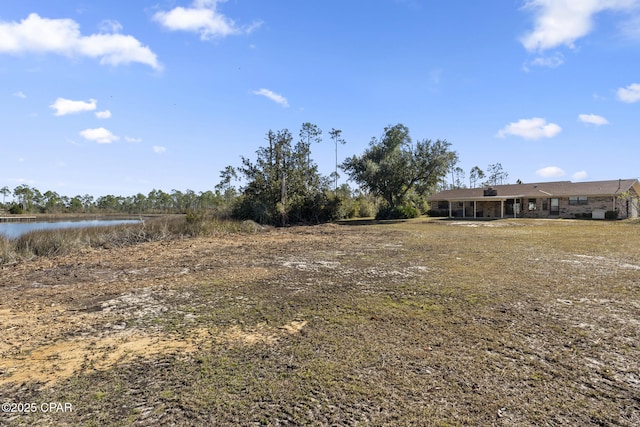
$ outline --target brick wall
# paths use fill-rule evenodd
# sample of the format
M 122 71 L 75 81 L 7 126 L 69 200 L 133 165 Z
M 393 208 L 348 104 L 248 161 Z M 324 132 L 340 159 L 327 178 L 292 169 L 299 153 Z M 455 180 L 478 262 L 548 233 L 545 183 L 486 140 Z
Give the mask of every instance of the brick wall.
M 602 210 L 607 211 L 614 210 L 614 198 L 609 195 L 604 197 L 587 197 L 587 204 L 571 204 L 568 197 L 559 198 L 559 215 L 550 216 L 550 198 L 546 199 L 547 210 L 542 209 L 544 199 L 536 199 L 536 211 L 528 211 L 528 198 L 524 198 L 522 216 L 532 218 L 545 218 L 549 217 L 574 218 L 586 215 L 590 216 L 594 210 Z M 616 200 L 616 204 L 620 205 L 620 201 Z

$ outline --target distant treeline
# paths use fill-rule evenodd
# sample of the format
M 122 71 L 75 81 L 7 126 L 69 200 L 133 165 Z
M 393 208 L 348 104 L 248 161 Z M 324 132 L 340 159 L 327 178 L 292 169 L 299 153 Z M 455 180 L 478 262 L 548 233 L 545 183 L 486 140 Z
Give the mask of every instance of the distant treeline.
M 49 190 L 43 193 L 36 188 L 21 184 L 12 191 L 5 187 L 0 189 L 3 199 L 12 194 L 14 199 L 11 203 L 2 203 L 3 207 L 11 213 L 94 213 L 98 212 L 135 214 L 140 213 L 184 213 L 189 210 L 210 209 L 218 208 L 224 204 L 224 196 L 218 192 L 209 191 L 197 193 L 191 190 L 184 191 L 172 190 L 170 194 L 160 190 L 153 190 L 146 195 L 141 193 L 127 197 L 111 195 L 102 196 L 97 198 L 87 194 L 83 196 L 68 197 Z
M 439 189 L 464 186 L 464 172 L 457 166 L 458 157 L 446 140 L 428 140 L 412 141 L 407 127 L 401 124 L 386 127 L 381 137 L 372 139 L 367 149 L 359 156 L 353 156 L 338 164 L 338 147 L 346 143 L 341 130 L 333 129 L 329 132 L 331 144 L 335 146 L 335 171 L 328 176 L 321 175 L 311 155 L 311 145 L 322 142 L 322 130 L 312 123 L 303 123 L 297 141 L 288 129 L 266 132 L 266 145 L 258 148 L 255 159 L 242 157 L 241 166 L 228 166 L 220 172 L 220 180 L 213 190 L 198 192 L 173 190 L 169 193 L 154 189 L 146 195 L 141 193 L 128 197 L 108 195 L 95 198 L 90 195 L 67 197 L 50 190 L 44 192 L 24 184 L 11 190 L 7 187 L 0 188 L 3 208 L 11 213 L 111 213 L 144 214 L 183 213 L 207 210 L 221 216 L 239 219 L 248 219 L 264 224 L 282 225 L 304 223 L 316 223 L 351 217 L 404 218 L 415 217 L 428 211 L 427 196 Z M 507 175 L 499 163 L 489 167 L 488 183 L 502 183 Z M 355 191 L 346 184 L 338 185 L 338 169 L 343 170 L 358 187 Z M 470 186 L 474 186 L 486 175 L 477 166 L 470 172 Z M 445 182 L 450 173 L 451 185 Z M 10 202 L 4 202 L 8 196 L 13 196 Z
M 42 192 L 36 188 L 26 185 L 20 185 L 12 191 L 6 187 L 0 190 L 0 194 L 5 196 L 5 201 L 0 204 L 0 208 L 11 214 L 53 214 L 76 213 L 113 213 L 136 214 L 173 214 L 204 210 L 211 211 L 226 217 L 232 217 L 242 211 L 242 204 L 246 205 L 245 198 L 234 188 L 228 188 L 224 191 L 219 190 L 196 192 L 192 190 L 181 191 L 173 190 L 169 193 L 155 189 L 146 194 L 139 193 L 129 197 L 108 195 L 95 198 L 89 195 L 71 197 L 60 195 L 53 191 Z M 346 202 L 339 217 L 374 216 L 377 208 L 375 198 L 351 189 L 347 184 L 342 184 L 336 193 L 341 201 Z M 6 197 L 12 195 L 15 199 L 7 202 Z M 330 191 L 329 198 L 335 191 Z

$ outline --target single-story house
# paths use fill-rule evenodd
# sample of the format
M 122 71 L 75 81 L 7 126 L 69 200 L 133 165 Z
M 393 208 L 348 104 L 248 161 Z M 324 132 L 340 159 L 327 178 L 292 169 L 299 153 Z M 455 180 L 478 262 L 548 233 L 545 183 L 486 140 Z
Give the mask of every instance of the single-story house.
M 566 181 L 501 185 L 485 188 L 466 188 L 441 191 L 428 198 L 432 212 L 436 211 L 443 216 L 466 218 L 499 218 L 512 217 L 535 218 L 593 218 L 604 219 L 606 211 L 615 211 L 618 218 L 635 218 L 639 217 L 640 182 L 636 179 L 619 179 L 615 180 L 584 182 L 575 182 Z

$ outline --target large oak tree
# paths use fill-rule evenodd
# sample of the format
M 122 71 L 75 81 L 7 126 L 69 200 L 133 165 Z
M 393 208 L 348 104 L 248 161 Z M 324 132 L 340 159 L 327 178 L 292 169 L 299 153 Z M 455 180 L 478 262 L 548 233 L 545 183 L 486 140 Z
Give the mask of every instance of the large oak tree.
M 456 152 L 450 150 L 450 144 L 445 140 L 422 140 L 414 143 L 411 139 L 408 128 L 402 124 L 386 127 L 381 138 L 377 139 L 372 139 L 367 150 L 360 156 L 354 156 L 345 160 L 342 164 L 342 168 L 354 181 L 374 194 L 383 198 L 391 209 L 404 204 L 409 194 L 414 190 L 418 195 L 423 195 L 434 188 L 439 181 L 446 175 L 451 166 L 458 162 Z

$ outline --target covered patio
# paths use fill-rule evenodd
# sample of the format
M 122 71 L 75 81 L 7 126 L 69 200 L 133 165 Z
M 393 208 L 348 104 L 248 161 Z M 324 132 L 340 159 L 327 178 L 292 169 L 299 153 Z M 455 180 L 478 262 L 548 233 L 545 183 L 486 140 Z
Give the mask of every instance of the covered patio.
M 435 215 L 459 218 L 593 218 L 604 218 L 607 212 L 618 218 L 634 218 L 639 215 L 640 183 L 637 179 L 615 180 L 572 183 L 568 181 L 508 184 L 484 188 L 457 188 L 441 191 L 428 198 Z
M 510 217 L 517 218 L 521 211 L 521 201 L 524 196 L 520 195 L 512 196 L 497 196 L 465 197 L 455 198 L 447 201 L 448 207 L 449 217 L 468 218 L 503 218 Z

